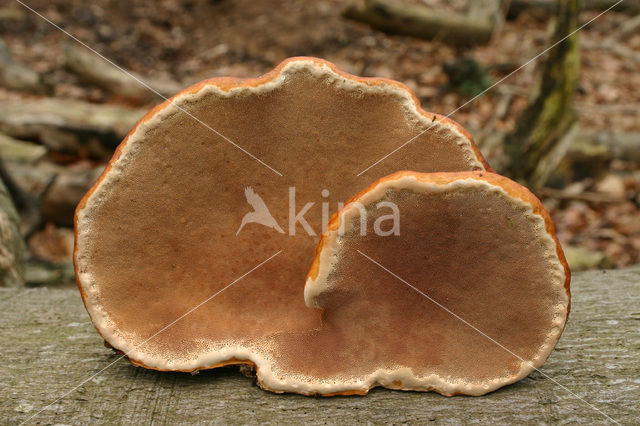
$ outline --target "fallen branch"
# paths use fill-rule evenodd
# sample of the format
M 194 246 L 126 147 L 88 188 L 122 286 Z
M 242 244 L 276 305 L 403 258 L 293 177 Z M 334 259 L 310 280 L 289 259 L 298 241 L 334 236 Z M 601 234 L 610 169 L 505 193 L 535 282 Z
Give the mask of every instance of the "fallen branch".
M 433 39 L 459 45 L 470 45 L 485 44 L 489 42 L 493 34 L 501 9 L 501 2 L 497 0 L 482 2 L 485 7 L 474 6 L 468 15 L 441 12 L 425 6 L 407 3 L 397 0 L 366 0 L 363 5 L 350 5 L 343 13 L 345 17 L 366 23 L 377 29 L 390 33 L 407 35 L 427 39 Z
M 50 99 L 9 102 L 0 105 L 0 132 L 15 138 L 36 141 L 55 151 L 103 160 L 110 158 L 115 148 L 144 112 L 140 110 L 118 106 L 93 104 L 77 101 Z
M 624 59 L 629 59 L 634 61 L 640 63 L 640 55 L 634 51 L 615 41 L 608 39 L 602 43 L 598 44 L 592 43 L 583 43 L 582 47 L 585 49 L 594 50 L 603 50 L 608 51 Z
M 608 194 L 595 192 L 586 192 L 576 193 L 559 189 L 547 188 L 543 188 L 539 190 L 539 196 L 563 200 L 572 200 L 583 201 L 591 203 L 618 203 L 623 201 L 626 199 Z
M 580 132 L 574 139 L 567 153 L 567 161 L 585 160 L 589 160 L 593 161 L 597 160 L 608 161 L 615 159 L 638 163 L 640 163 L 640 133 L 604 132 Z
M 627 0 L 620 2 L 617 0 L 582 0 L 582 10 L 593 10 L 602 11 L 614 6 L 612 10 L 618 12 L 622 12 L 630 14 L 636 14 L 640 13 L 640 0 Z
M 7 45 L 0 39 L 0 85 L 11 90 L 21 91 L 35 93 L 49 93 L 51 90 L 51 86 L 41 74 L 16 60 L 11 53 Z
M 30 142 L 18 140 L 4 134 L 0 134 L 0 158 L 6 161 L 30 163 L 34 163 L 43 158 L 47 154 L 48 150 L 45 146 Z
M 617 55 L 624 59 L 629 59 L 634 61 L 640 64 L 640 55 L 634 51 L 624 46 L 620 45 L 611 46 L 611 51 Z
M 539 18 L 547 18 L 555 13 L 557 6 L 557 0 L 511 0 L 507 15 L 507 19 L 513 19 L 524 12 L 530 13 Z M 581 10 L 586 10 L 603 11 L 615 4 L 618 0 L 582 0 L 581 5 Z M 612 10 L 633 15 L 640 13 L 640 0 L 626 0 L 616 5 Z
M 610 44 L 625 41 L 640 31 L 640 14 L 623 22 L 620 26 L 604 43 Z
M 90 51 L 73 43 L 66 43 L 63 48 L 63 61 L 68 70 L 76 74 L 83 81 L 95 85 L 120 98 L 138 103 L 149 102 L 159 102 L 163 99 L 151 90 L 140 83 L 137 79 L 144 82 L 165 97 L 170 97 L 182 89 L 181 85 L 174 81 L 145 78 L 132 72 L 127 71 L 136 78 L 126 74 Z
M 585 113 L 598 114 L 631 114 L 635 115 L 640 109 L 640 103 L 614 104 L 599 104 L 583 102 L 575 102 L 574 105 L 577 111 Z
M 19 185 L 15 181 L 5 166 L 4 161 L 0 160 L 0 179 L 3 183 L 21 219 L 19 229 L 22 236 L 27 237 L 31 235 L 42 223 L 42 216 L 40 210 L 40 203 L 38 197 L 25 190 Z
M 103 166 L 96 167 L 81 169 L 64 169 L 59 172 L 50 186 L 43 195 L 41 206 L 43 219 L 47 222 L 62 226 L 73 226 L 74 210 L 82 198 L 97 180 L 104 168 Z
M 640 133 L 604 132 L 598 132 L 582 130 L 573 137 L 566 152 L 561 161 L 549 177 L 549 181 L 559 185 L 564 185 L 590 177 L 596 178 L 609 172 L 611 161 L 618 160 L 636 163 L 640 162 Z

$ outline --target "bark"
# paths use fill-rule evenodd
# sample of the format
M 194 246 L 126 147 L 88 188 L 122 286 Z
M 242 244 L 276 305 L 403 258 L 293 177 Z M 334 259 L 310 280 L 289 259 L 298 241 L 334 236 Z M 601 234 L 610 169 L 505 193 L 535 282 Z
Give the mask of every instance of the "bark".
M 570 146 L 565 136 L 573 127 L 576 120 L 576 114 L 573 107 L 573 99 L 577 85 L 580 63 L 578 37 L 577 32 L 551 49 L 542 64 L 542 70 L 533 100 L 518 120 L 515 129 L 505 137 L 504 145 L 509 164 L 506 171 L 508 175 L 537 189 L 543 186 Z M 550 45 L 563 39 L 577 27 L 578 13 L 577 0 L 561 0 L 558 4 L 557 21 Z
M 57 401 L 26 424 L 203 424 L 472 424 L 605 424 L 609 421 L 589 403 L 622 424 L 636 424 L 640 414 L 638 399 L 638 361 L 640 354 L 638 331 L 640 296 L 640 268 L 576 273 L 572 279 L 573 297 L 569 322 L 556 348 L 541 370 L 514 384 L 482 397 L 445 397 L 432 393 L 406 392 L 378 389 L 365 396 L 318 398 L 295 395 L 278 395 L 260 390 L 234 368 L 203 371 L 196 375 L 153 371 L 135 367 L 103 346 L 102 340 L 91 323 L 76 289 L 0 289 L 0 308 L 3 326 L 0 336 L 4 364 L 0 373 L 0 417 L 8 424 L 17 424 L 28 419 L 50 403 Z M 78 389 L 64 396 L 80 384 Z
M 2 179 L 0 179 L 0 286 L 19 286 L 24 284 L 24 267 L 25 245 L 20 230 L 20 219 L 12 200 L 11 196 Z M 2 168 L 0 163 L 0 172 L 2 172 Z

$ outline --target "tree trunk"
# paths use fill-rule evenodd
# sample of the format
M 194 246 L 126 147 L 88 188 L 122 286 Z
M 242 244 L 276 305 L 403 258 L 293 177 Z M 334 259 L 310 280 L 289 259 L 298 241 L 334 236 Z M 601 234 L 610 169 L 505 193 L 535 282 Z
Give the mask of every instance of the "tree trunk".
M 2 180 L 0 178 L 0 286 L 18 286 L 24 284 L 24 265 L 25 245 L 20 232 L 20 218 L 15 208 L 10 195 Z
M 573 98 L 577 85 L 580 63 L 578 37 L 576 32 L 550 50 L 542 65 L 542 71 L 533 100 L 518 120 L 515 129 L 507 135 L 504 142 L 509 164 L 506 171 L 511 177 L 523 182 L 535 189 L 542 187 L 569 148 L 568 139 L 564 136 L 575 127 L 576 114 L 573 108 Z M 566 37 L 577 28 L 578 12 L 578 0 L 560 0 L 558 4 L 557 20 L 551 43 L 553 44 Z

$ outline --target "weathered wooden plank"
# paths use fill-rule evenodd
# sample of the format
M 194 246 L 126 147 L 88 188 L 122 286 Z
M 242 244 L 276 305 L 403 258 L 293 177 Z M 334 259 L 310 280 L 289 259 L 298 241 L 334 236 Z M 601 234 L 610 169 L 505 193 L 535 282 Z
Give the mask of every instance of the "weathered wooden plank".
M 234 368 L 206 371 L 194 376 L 182 373 L 160 373 L 134 367 L 122 359 L 34 417 L 30 424 L 84 424 L 88 422 L 126 424 L 184 424 L 198 422 L 208 424 L 247 423 L 401 423 L 405 422 L 468 423 L 606 423 L 608 419 L 575 396 L 582 398 L 622 424 L 637 424 L 640 414 L 640 267 L 626 270 L 586 272 L 574 276 L 572 312 L 565 334 L 542 371 L 554 380 L 537 373 L 518 383 L 483 397 L 443 397 L 436 394 L 393 391 L 378 389 L 363 397 L 320 398 L 274 394 L 260 390 Z M 2 288 L 0 292 L 2 367 L 0 371 L 0 416 L 2 423 L 20 423 L 119 358 L 105 348 L 89 321 L 77 291 L 73 289 L 22 289 Z M 553 381 L 568 387 L 570 393 Z

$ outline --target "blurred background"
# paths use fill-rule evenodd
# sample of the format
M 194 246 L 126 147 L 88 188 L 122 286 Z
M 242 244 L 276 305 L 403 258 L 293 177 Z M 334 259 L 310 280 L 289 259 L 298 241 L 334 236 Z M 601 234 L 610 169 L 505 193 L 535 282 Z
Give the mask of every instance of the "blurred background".
M 72 285 L 73 213 L 77 203 L 97 178 L 120 141 L 143 114 L 162 99 L 62 32 L 66 31 L 168 97 L 192 83 L 215 76 L 255 77 L 268 71 L 287 57 L 305 55 L 325 58 L 351 74 L 391 78 L 403 82 L 415 92 L 424 109 L 450 116 L 470 131 L 489 163 L 498 171 L 531 187 L 551 213 L 572 270 L 623 267 L 640 262 L 640 0 L 626 0 L 601 16 L 615 0 L 345 0 L 183 0 L 131 1 L 23 0 L 60 29 L 13 0 L 1 0 L 0 13 L 0 285 L 57 286 Z M 555 42 L 557 46 L 522 69 L 518 69 Z M 571 33 L 595 17 L 594 21 L 576 34 Z

